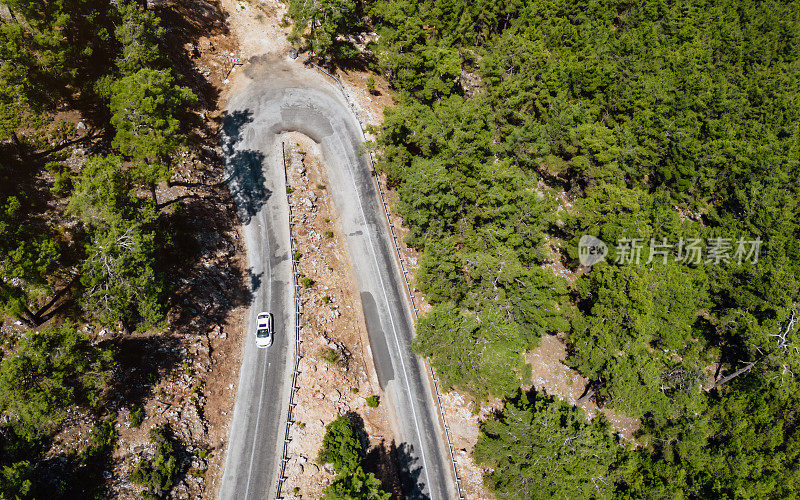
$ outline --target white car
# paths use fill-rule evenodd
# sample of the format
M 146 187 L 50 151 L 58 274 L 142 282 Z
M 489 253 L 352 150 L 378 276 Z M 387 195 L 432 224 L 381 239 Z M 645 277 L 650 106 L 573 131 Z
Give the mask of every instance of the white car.
M 258 348 L 266 348 L 272 345 L 274 332 L 273 325 L 273 317 L 272 313 L 262 312 L 257 315 L 256 343 Z

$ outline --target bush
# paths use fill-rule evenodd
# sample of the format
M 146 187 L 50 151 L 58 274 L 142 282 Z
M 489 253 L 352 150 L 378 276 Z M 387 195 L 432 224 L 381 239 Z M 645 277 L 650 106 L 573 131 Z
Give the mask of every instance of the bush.
M 335 349 L 328 347 L 323 347 L 320 354 L 322 359 L 331 364 L 337 364 L 342 361 L 342 357 L 341 352 Z
M 316 282 L 310 278 L 306 276 L 301 276 L 300 280 L 301 284 L 304 288 L 309 288 Z
M 366 399 L 366 403 L 368 407 L 373 408 L 377 408 L 379 405 L 379 397 L 377 396 L 371 396 L 367 398 Z
M 322 464 L 332 463 L 338 474 L 346 474 L 359 466 L 363 450 L 362 445 L 355 431 L 355 427 L 351 419 L 346 416 L 341 416 L 326 426 L 326 433 L 323 439 L 323 445 L 318 457 L 318 462 Z
M 302 253 L 298 251 L 295 250 L 293 253 L 293 258 L 295 261 L 299 261 L 301 259 L 302 255 Z
M 324 184 L 318 183 L 316 187 L 321 190 L 325 190 L 326 189 L 326 185 Z
M 68 323 L 58 327 L 46 327 L 38 331 L 28 332 L 19 339 L 17 350 L 3 359 L 0 365 L 0 406 L 7 419 L 3 426 L 12 429 L 14 433 L 24 439 L 33 440 L 45 435 L 61 422 L 67 410 L 78 405 L 97 405 L 113 364 L 113 353 L 109 350 L 99 348 L 91 344 L 89 339 Z
M 327 500 L 354 499 L 388 500 L 390 494 L 380 489 L 381 482 L 371 473 L 366 473 L 363 468 L 363 446 L 357 434 L 353 421 L 346 416 L 341 416 L 326 426 L 326 433 L 323 439 L 323 445 L 318 458 L 319 463 L 332 463 L 337 473 L 335 480 L 323 492 L 322 499 Z
M 173 439 L 168 425 L 164 425 L 150 430 L 150 441 L 155 443 L 156 449 L 152 458 L 141 460 L 136 466 L 129 479 L 134 483 L 146 488 L 146 494 L 160 496 L 169 491 L 175 484 L 178 477 L 185 472 L 185 467 L 178 455 L 177 445 Z
M 333 238 L 334 234 L 333 231 L 329 230 L 326 230 L 324 233 L 325 237 L 328 238 Z
M 54 180 L 52 188 L 51 186 L 51 191 L 55 194 L 59 196 L 63 196 L 69 194 L 72 189 L 72 175 L 70 171 L 66 170 L 54 172 Z
M 90 432 L 89 446 L 80 451 L 79 456 L 80 460 L 87 466 L 94 470 L 99 469 L 117 446 L 117 441 L 119 436 L 115 428 L 116 413 L 112 413 L 108 418 L 93 426 Z

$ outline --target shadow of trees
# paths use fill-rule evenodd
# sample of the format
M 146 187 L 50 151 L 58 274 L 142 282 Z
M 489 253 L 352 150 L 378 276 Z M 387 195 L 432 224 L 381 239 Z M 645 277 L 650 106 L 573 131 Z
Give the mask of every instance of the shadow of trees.
M 265 179 L 263 171 L 263 164 L 265 157 L 262 152 L 250 150 L 237 150 L 235 145 L 242 140 L 242 132 L 246 125 L 253 121 L 252 111 L 235 111 L 225 115 L 222 122 L 222 147 L 226 160 L 226 180 L 238 212 L 239 218 L 243 224 L 247 224 L 268 200 L 272 192 L 265 187 Z
M 418 500 L 430 498 L 423 491 L 426 485 L 421 481 L 422 469 L 419 460 L 414 454 L 413 446 L 407 443 L 402 443 L 398 445 L 392 440 L 389 444 L 384 440 L 377 446 L 370 447 L 368 434 L 365 429 L 363 418 L 355 412 L 349 412 L 346 416 L 353 422 L 355 430 L 365 450 L 364 471 L 373 473 L 381 482 L 382 489 L 390 493 L 393 499 L 411 499 Z
M 199 98 L 199 107 L 210 111 L 216 108 L 219 95 L 219 90 L 202 74 L 198 71 L 193 59 L 198 56 L 196 45 L 202 37 L 210 37 L 228 34 L 228 28 L 225 20 L 225 16 L 218 2 L 214 0 L 192 0 L 183 2 L 171 2 L 155 9 L 157 14 L 161 19 L 161 23 L 167 30 L 162 49 L 169 54 L 174 68 L 183 81 L 181 83 L 190 85 Z M 195 45 L 195 51 L 188 52 L 183 48 L 190 43 Z
M 182 358 L 179 339 L 165 335 L 147 337 L 131 336 L 120 337 L 101 343 L 101 347 L 111 347 L 115 352 L 115 356 L 118 366 L 110 383 L 110 393 L 127 404 L 141 404 L 147 398 L 160 377 L 160 372 L 168 370 L 178 365 Z

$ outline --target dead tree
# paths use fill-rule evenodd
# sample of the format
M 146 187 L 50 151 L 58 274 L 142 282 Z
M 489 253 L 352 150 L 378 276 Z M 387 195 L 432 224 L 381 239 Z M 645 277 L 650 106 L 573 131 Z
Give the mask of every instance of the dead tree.
M 779 328 L 778 333 L 769 335 L 769 337 L 778 339 L 775 345 L 765 352 L 760 349 L 756 349 L 759 354 L 757 358 L 731 373 L 717 380 L 708 390 L 715 389 L 747 372 L 759 364 L 770 358 L 774 353 L 792 351 L 794 355 L 800 355 L 800 349 L 796 346 L 790 345 L 789 334 L 794 328 L 798 321 L 794 309 L 792 309 L 790 318 L 785 329 Z M 785 363 L 783 366 L 783 373 L 792 372 Z

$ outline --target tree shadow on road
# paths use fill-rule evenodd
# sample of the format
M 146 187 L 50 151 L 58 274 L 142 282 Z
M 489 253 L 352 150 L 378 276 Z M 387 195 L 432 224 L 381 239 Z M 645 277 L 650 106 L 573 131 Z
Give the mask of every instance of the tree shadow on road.
M 367 452 L 365 462 L 365 470 L 374 474 L 380 480 L 384 490 L 391 493 L 393 499 L 426 499 L 430 498 L 423 492 L 425 484 L 420 481 L 422 467 L 417 465 L 418 459 L 412 455 L 413 447 L 407 443 L 401 443 L 398 447 L 394 441 L 387 443 L 382 440 L 380 444 L 371 448 Z
M 222 122 L 222 147 L 225 158 L 225 165 L 226 180 L 237 209 L 241 222 L 246 225 L 263 206 L 273 193 L 265 187 L 265 179 L 263 171 L 263 165 L 265 157 L 260 151 L 236 149 L 236 145 L 243 140 L 242 134 L 247 125 L 253 121 L 252 111 L 236 111 L 232 113 L 226 113 Z
M 416 463 L 420 460 L 414 456 L 413 446 L 407 443 L 401 443 L 398 447 L 394 441 L 387 444 L 383 439 L 379 445 L 370 448 L 369 436 L 365 429 L 363 418 L 358 413 L 350 411 L 346 415 L 353 423 L 356 434 L 359 438 L 366 453 L 364 461 L 364 471 L 373 473 L 381 482 L 382 489 L 390 493 L 392 499 L 411 499 L 416 500 L 429 499 L 430 497 L 423 493 L 425 484 L 420 481 L 422 467 Z

